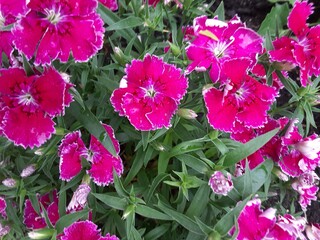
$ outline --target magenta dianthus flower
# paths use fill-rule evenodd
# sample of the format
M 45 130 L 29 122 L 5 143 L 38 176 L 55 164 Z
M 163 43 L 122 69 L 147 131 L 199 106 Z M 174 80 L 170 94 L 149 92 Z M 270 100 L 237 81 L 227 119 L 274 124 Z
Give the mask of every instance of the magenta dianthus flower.
M 118 10 L 118 5 L 117 0 L 99 0 L 99 2 L 112 11 L 114 11 Z
M 64 229 L 63 234 L 60 238 L 60 240 L 76 240 L 74 239 L 81 240 L 120 240 L 114 235 L 110 236 L 108 232 L 104 238 L 101 234 L 101 233 L 100 229 L 97 229 L 98 226 L 92 222 L 87 220 L 88 221 L 82 221 L 76 222 L 72 224 L 68 227 Z
M 290 38 L 285 36 L 275 40 L 274 43 L 274 50 L 269 51 L 271 61 L 275 61 L 284 63 L 288 63 L 294 66 L 298 66 L 300 69 L 300 76 L 301 86 L 307 86 L 310 82 L 309 78 L 313 75 L 318 76 L 320 75 L 320 24 L 310 28 L 307 23 L 307 19 L 313 12 L 313 8 L 312 3 L 308 4 L 308 1 L 295 1 L 293 8 L 288 17 L 288 27 L 295 35 L 297 39 Z
M 186 49 L 187 56 L 192 62 L 187 68 L 187 74 L 194 70 L 199 71 L 204 71 L 210 68 L 210 76 L 213 82 L 217 82 L 223 75 L 222 65 L 225 60 L 245 57 L 251 59 L 251 67 L 256 63 L 257 54 L 262 53 L 263 48 L 262 46 L 263 40 L 257 33 L 250 29 L 246 28 L 245 24 L 241 22 L 239 18 L 236 16 L 228 22 L 224 22 L 217 19 L 216 17 L 212 19 L 208 19 L 207 16 L 201 16 L 194 19 L 194 30 L 196 37 Z
M 94 136 L 91 136 L 89 150 L 86 148 L 82 140 L 80 131 L 73 132 L 66 135 L 62 141 L 59 147 L 60 165 L 60 177 L 62 180 L 69 181 L 79 173 L 82 169 L 81 160 L 82 157 L 86 159 L 91 163 L 91 167 L 88 173 L 95 183 L 100 186 L 105 186 L 113 183 L 113 168 L 120 177 L 123 171 L 123 166 L 121 158 L 118 155 L 120 151 L 120 146 L 114 135 L 113 129 L 108 125 L 104 124 L 105 129 L 112 140 L 117 156 L 113 156 Z
M 25 226 L 30 229 L 40 229 L 46 227 L 47 225 L 45 221 L 44 215 L 42 214 L 42 209 L 40 206 L 40 213 L 41 215 L 38 214 L 33 207 L 30 200 L 28 198 L 25 202 L 25 207 L 23 217 Z M 40 204 L 41 204 L 46 211 L 48 215 L 48 217 L 52 225 L 56 225 L 55 224 L 59 219 L 58 204 L 58 200 L 57 191 L 55 190 L 51 193 L 53 194 L 48 193 L 42 196 L 38 195 L 37 195 L 39 203 Z
M 204 89 L 203 94 L 206 107 L 208 111 L 207 117 L 210 125 L 216 129 L 228 132 L 240 132 L 244 130 L 244 127 L 253 128 L 262 127 L 267 121 L 267 112 L 277 95 L 277 91 L 274 88 L 260 82 L 248 75 L 248 68 L 251 62 L 247 59 L 232 59 L 224 62 L 222 70 L 227 78 L 226 82 L 218 89 L 213 87 Z
M 26 0 L 18 0 L 12 1 L 4 0 L 0 0 L 0 40 L 1 38 L 0 45 L 0 56 L 2 56 L 3 51 L 7 56 L 10 60 L 11 53 L 13 52 L 13 45 L 12 43 L 14 39 L 12 34 L 11 31 L 3 31 L 3 28 L 11 24 L 15 24 L 18 18 L 24 14 L 26 13 L 27 9 L 26 4 Z M 2 57 L 0 57 L 0 67 L 2 64 Z
M 177 110 L 179 102 L 183 97 L 185 95 L 188 84 L 187 80 L 180 69 L 171 64 L 164 63 L 162 59 L 148 54 L 143 60 L 133 60 L 131 65 L 127 65 L 125 71 L 127 75 L 123 77 L 120 83 L 120 87 L 114 91 L 111 97 L 111 103 L 120 116 L 126 116 L 132 125 L 138 130 L 146 131 L 160 129 L 164 127 L 169 128 L 171 125 L 170 121 L 173 115 Z
M 36 65 L 46 64 L 50 64 L 52 60 L 58 59 L 62 62 L 67 62 L 71 52 L 76 62 L 85 62 L 102 48 L 104 32 L 103 21 L 96 12 L 98 4 L 97 0 L 62 0 L 58 1 L 52 0 L 31 0 L 28 4 L 29 11 L 18 23 L 13 30 L 14 40 L 14 44 L 18 50 L 24 54 L 29 60 L 34 56 Z
M 25 148 L 29 147 L 32 148 L 36 146 L 38 147 L 47 141 L 55 131 L 54 126 L 55 124 L 52 118 L 64 114 L 65 107 L 69 105 L 72 100 L 72 96 L 67 92 L 72 85 L 66 82 L 58 72 L 52 68 L 47 68 L 42 75 L 38 75 L 26 76 L 24 69 L 14 68 L 9 69 L 4 69 L 0 70 L 0 131 L 4 135 L 16 145 L 19 145 Z

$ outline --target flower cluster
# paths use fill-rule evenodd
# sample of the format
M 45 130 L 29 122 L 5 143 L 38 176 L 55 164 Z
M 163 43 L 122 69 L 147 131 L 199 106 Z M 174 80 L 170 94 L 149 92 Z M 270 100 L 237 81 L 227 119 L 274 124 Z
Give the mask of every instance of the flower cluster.
M 55 131 L 53 118 L 64 114 L 65 107 L 69 105 L 72 100 L 72 96 L 67 92 L 72 85 L 66 81 L 55 69 L 50 67 L 45 69 L 43 74 L 27 76 L 23 69 L 18 68 L 0 69 L 0 124 L 1 134 L 5 136 L 16 145 L 32 148 L 36 146 L 38 147 L 47 141 Z
M 319 45 L 320 47 L 320 25 L 315 26 L 310 28 L 307 23 L 307 19 L 313 12 L 313 8 L 312 3 L 308 3 L 308 1 L 295 1 L 294 6 L 288 17 L 288 27 L 294 34 L 296 38 L 284 36 L 277 39 L 273 42 L 274 50 L 269 51 L 271 61 L 278 62 L 293 67 L 298 66 L 300 70 L 300 80 L 302 86 L 307 86 L 310 82 L 310 78 L 312 75 L 319 76 L 320 72 Z
M 120 88 L 115 90 L 111 97 L 111 102 L 115 110 L 122 116 L 126 116 L 132 125 L 138 130 L 146 131 L 160 129 L 164 127 L 169 128 L 171 125 L 170 121 L 173 115 L 177 110 L 180 101 L 186 93 L 188 85 L 187 79 L 182 75 L 182 71 L 173 65 L 165 63 L 158 57 L 147 54 L 143 60 L 133 60 L 131 65 L 127 65 L 125 71 L 127 75 L 123 77 L 120 83 Z
M 123 166 L 121 158 L 118 155 L 120 151 L 120 146 L 114 135 L 113 129 L 109 125 L 103 124 L 104 127 L 107 133 L 112 140 L 117 156 L 113 156 L 93 135 L 91 138 L 89 149 L 86 148 L 84 143 L 81 137 L 81 132 L 79 131 L 73 132 L 66 135 L 62 141 L 59 147 L 60 165 L 60 177 L 62 180 L 69 181 L 74 177 L 80 172 L 82 168 L 81 161 L 82 158 L 86 158 L 91 164 L 91 168 L 88 173 L 96 184 L 100 186 L 104 186 L 108 185 L 113 182 L 113 168 L 120 177 L 123 171 Z

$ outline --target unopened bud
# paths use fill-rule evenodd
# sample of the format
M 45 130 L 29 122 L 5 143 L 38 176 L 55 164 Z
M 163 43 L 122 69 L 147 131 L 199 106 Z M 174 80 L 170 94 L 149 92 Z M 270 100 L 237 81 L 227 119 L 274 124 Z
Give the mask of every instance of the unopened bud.
M 36 165 L 34 164 L 32 164 L 23 169 L 20 175 L 22 178 L 25 178 L 30 176 L 34 173 L 36 169 Z
M 128 206 L 127 207 L 124 212 L 122 218 L 122 219 L 126 219 L 130 214 L 135 212 L 135 205 L 132 205 L 132 204 Z
M 281 180 L 286 182 L 286 181 L 290 180 L 289 179 L 288 175 L 287 175 L 280 170 L 281 169 L 275 168 L 274 168 L 272 172 Z
M 39 240 L 43 239 L 47 239 L 53 235 L 55 230 L 53 229 L 39 229 L 41 230 L 36 230 L 28 233 L 28 237 L 31 239 Z
M 187 119 L 194 119 L 198 116 L 197 115 L 193 110 L 184 108 L 182 108 L 178 110 L 177 114 L 181 117 Z
M 8 179 L 4 179 L 2 182 L 3 185 L 9 188 L 13 188 L 16 187 L 17 183 L 15 179 L 11 178 L 6 178 Z
M 212 189 L 215 194 L 217 194 L 227 196 L 228 192 L 230 192 L 233 188 L 233 184 L 230 173 L 227 173 L 227 178 L 225 177 L 223 173 L 219 171 L 215 171 L 212 175 L 209 181 L 209 185 Z
M 67 208 L 67 211 L 71 211 L 69 212 L 80 210 L 84 208 L 87 203 L 87 198 L 91 190 L 90 186 L 86 183 L 82 183 L 76 190 L 74 193 L 72 198 Z
M 123 66 L 126 64 L 126 58 L 123 52 L 119 47 L 115 47 L 114 50 L 114 57 L 119 64 Z
M 7 225 L 2 225 L 0 222 L 0 237 L 2 237 L 6 235 L 10 232 L 10 227 Z
M 169 42 L 170 48 L 174 56 L 178 56 L 181 55 L 181 51 L 179 47 L 178 46 L 174 44 Z

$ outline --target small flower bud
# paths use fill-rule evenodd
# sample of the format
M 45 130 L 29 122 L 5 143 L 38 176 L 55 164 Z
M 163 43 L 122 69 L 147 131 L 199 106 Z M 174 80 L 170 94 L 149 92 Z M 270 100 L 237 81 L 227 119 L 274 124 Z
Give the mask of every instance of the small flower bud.
M 83 209 L 87 203 L 87 198 L 91 190 L 90 186 L 86 183 L 82 183 L 76 190 L 74 193 L 72 198 L 67 208 L 67 211 L 71 212 Z
M 178 56 L 181 55 L 181 51 L 179 47 L 178 46 L 174 44 L 169 42 L 170 48 L 174 56 Z
M 32 164 L 23 169 L 20 175 L 22 178 L 25 178 L 30 176 L 34 173 L 36 169 L 36 165 L 34 164 Z
M 13 188 L 16 187 L 17 183 L 15 179 L 11 178 L 6 178 L 8 179 L 4 179 L 2 182 L 3 185 L 9 188 Z
M 289 177 L 279 169 L 278 168 L 274 168 L 272 172 L 281 180 L 286 182 L 287 181 L 289 180 Z
M 122 219 L 126 219 L 131 213 L 135 212 L 135 205 L 132 205 L 132 204 L 128 206 L 127 207 L 124 212 L 123 214 Z
M 7 225 L 5 225 L 5 226 L 0 223 L 0 237 L 2 237 L 6 235 L 10 232 L 10 227 Z
M 123 52 L 119 47 L 115 47 L 114 50 L 114 57 L 117 61 L 119 64 L 124 66 L 126 63 L 126 58 Z
M 209 184 L 215 194 L 217 194 L 227 196 L 228 192 L 230 192 L 233 188 L 233 182 L 232 182 L 230 173 L 227 173 L 227 178 L 225 177 L 223 173 L 219 171 L 215 171 L 212 175 L 209 181 Z
M 42 239 L 47 239 L 52 236 L 55 230 L 53 229 L 47 229 L 43 228 L 45 229 L 36 230 L 28 233 L 28 237 L 31 239 L 39 240 Z
M 181 117 L 187 119 L 194 119 L 198 116 L 197 115 L 193 110 L 189 109 L 182 108 L 178 110 L 177 114 Z

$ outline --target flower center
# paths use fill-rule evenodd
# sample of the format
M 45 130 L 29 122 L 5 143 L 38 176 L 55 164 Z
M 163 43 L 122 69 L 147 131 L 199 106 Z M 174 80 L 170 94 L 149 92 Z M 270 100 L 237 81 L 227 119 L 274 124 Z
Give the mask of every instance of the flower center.
M 61 16 L 59 10 L 58 12 L 54 12 L 56 11 L 52 9 L 48 10 L 50 9 L 45 9 L 46 16 L 48 16 L 45 18 L 53 24 L 57 24 L 61 19 Z
M 152 85 L 151 87 L 146 90 L 146 96 L 151 97 L 149 98 L 154 98 L 156 94 L 156 92 L 154 88 L 153 87 Z
M 5 17 L 3 16 L 1 10 L 0 13 L 0 30 L 4 27 L 5 23 Z
M 32 104 L 36 105 L 36 103 L 34 99 L 30 93 L 23 93 L 22 95 L 18 96 L 18 103 L 22 105 L 28 106 Z

